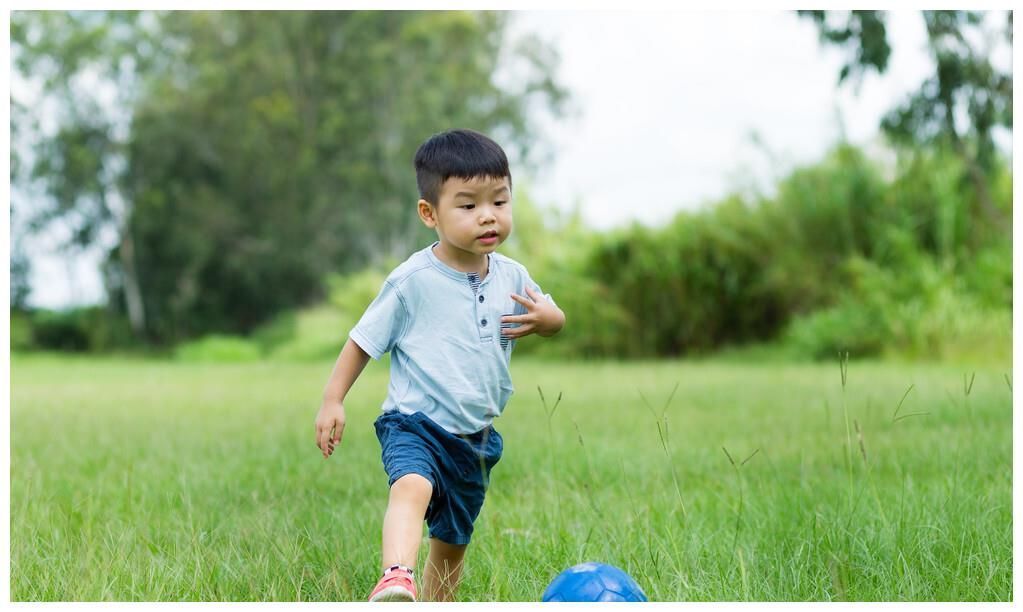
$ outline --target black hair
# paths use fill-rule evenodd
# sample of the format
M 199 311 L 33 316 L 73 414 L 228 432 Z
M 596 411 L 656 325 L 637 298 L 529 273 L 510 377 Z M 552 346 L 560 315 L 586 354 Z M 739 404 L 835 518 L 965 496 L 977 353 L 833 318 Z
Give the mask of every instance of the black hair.
M 435 206 L 438 204 L 441 187 L 448 178 L 455 177 L 467 180 L 475 178 L 507 178 L 511 188 L 511 176 L 506 155 L 502 148 L 490 138 L 478 132 L 467 129 L 453 129 L 432 136 L 421 145 L 415 155 L 414 164 L 420 197 Z

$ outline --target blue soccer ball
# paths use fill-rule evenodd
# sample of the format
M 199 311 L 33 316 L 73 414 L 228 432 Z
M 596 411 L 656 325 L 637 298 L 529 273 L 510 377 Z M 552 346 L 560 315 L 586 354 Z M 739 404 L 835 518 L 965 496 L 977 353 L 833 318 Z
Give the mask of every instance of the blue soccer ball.
M 646 602 L 647 598 L 640 586 L 628 574 L 616 567 L 601 563 L 590 562 L 576 565 L 562 572 L 552 581 L 543 594 L 542 602 L 600 602 L 604 601 L 635 602 Z

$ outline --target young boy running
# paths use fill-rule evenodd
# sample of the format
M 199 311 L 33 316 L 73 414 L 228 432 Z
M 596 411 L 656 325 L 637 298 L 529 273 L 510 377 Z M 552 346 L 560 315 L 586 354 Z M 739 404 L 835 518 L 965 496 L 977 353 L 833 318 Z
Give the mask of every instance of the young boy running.
M 327 459 L 340 442 L 346 422 L 343 400 L 369 359 L 391 352 L 389 391 L 375 426 L 390 490 L 382 537 L 382 576 L 369 601 L 416 601 L 414 572 L 425 519 L 429 527 L 430 543 L 422 584 L 427 601 L 453 601 L 467 548 L 488 487 L 490 471 L 502 455 L 503 441 L 491 424 L 502 412 L 513 390 L 508 367 L 516 340 L 531 334 L 547 337 L 559 332 L 566 316 L 515 261 L 494 252 L 512 232 L 511 176 L 505 152 L 492 139 L 471 130 L 453 130 L 430 137 L 416 152 L 415 166 L 419 191 L 418 214 L 423 223 L 437 232 L 437 242 L 413 255 L 389 274 L 380 292 L 351 331 L 331 373 L 316 420 L 317 445 Z

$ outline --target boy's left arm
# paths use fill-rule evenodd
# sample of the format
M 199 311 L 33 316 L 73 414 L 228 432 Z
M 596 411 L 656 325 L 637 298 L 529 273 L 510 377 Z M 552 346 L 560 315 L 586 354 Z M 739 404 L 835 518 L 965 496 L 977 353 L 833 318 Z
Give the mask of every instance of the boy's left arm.
M 549 301 L 540 293 L 527 286 L 525 290 L 528 296 L 524 297 L 517 294 L 511 294 L 512 299 L 525 307 L 527 312 L 521 315 L 511 315 L 502 317 L 501 323 L 518 323 L 519 327 L 502 329 L 502 335 L 512 339 L 517 339 L 535 333 L 542 337 L 549 337 L 559 332 L 565 324 L 565 314 L 556 305 Z

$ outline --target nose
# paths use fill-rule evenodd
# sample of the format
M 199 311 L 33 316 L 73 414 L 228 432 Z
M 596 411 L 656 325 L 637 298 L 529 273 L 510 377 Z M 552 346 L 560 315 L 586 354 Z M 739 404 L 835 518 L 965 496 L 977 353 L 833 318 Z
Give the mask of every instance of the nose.
M 480 206 L 480 212 L 479 221 L 481 225 L 489 224 L 496 221 L 496 215 L 493 206 Z

